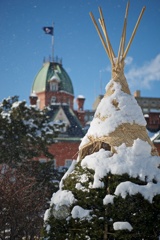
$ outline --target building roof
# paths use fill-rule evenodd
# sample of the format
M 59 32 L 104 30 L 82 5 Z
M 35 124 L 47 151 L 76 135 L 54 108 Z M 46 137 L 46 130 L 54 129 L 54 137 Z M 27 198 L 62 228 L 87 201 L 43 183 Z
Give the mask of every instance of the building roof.
M 65 137 L 70 138 L 68 137 L 75 138 L 82 138 L 84 135 L 84 131 L 83 133 L 82 127 L 79 121 L 76 116 L 72 110 L 69 106 L 70 105 L 64 104 L 54 104 L 50 106 L 50 109 L 47 114 L 48 114 L 49 118 L 53 121 L 57 121 L 58 120 L 64 122 L 67 126 L 66 131 L 60 134 L 59 133 L 59 137 Z
M 160 144 L 160 131 L 158 131 L 158 132 L 154 134 L 151 138 L 151 140 L 155 145 L 155 143 Z
M 64 91 L 70 94 L 74 95 L 74 92 L 72 82 L 69 76 L 62 66 L 62 64 L 54 62 L 46 62 L 42 67 L 36 76 L 34 80 L 32 88 L 32 92 L 38 93 L 39 92 L 47 91 L 49 88 L 49 81 L 54 78 L 53 77 L 59 80 L 60 80 L 59 85 L 59 91 Z

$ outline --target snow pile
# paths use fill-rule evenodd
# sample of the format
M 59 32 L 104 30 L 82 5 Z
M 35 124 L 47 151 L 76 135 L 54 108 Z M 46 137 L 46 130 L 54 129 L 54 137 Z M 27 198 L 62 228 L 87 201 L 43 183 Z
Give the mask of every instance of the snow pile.
M 151 147 L 148 143 L 138 139 L 133 142 L 134 143 L 132 147 L 128 147 L 124 144 L 116 148 L 117 154 L 113 154 L 109 151 L 105 151 L 104 149 L 100 149 L 100 151 L 87 156 L 81 161 L 81 167 L 86 168 L 92 169 L 95 171 L 93 184 L 90 184 L 91 188 L 102 188 L 105 184 L 100 180 L 104 177 L 109 173 L 121 175 L 127 173 L 131 177 L 138 178 L 143 181 L 147 181 L 148 184 L 141 186 L 134 184 L 130 182 L 123 182 L 118 185 L 115 191 L 115 195 L 121 195 L 124 199 L 127 194 L 133 195 L 139 192 L 144 196 L 144 198 L 151 202 L 153 198 L 156 194 L 160 194 L 160 169 L 158 168 L 160 165 L 160 158 L 157 156 L 151 156 L 150 151 Z M 157 182 L 157 184 L 153 184 L 153 180 Z
M 75 166 L 77 161 L 75 160 L 73 160 L 71 165 L 70 166 L 68 170 L 64 175 L 61 180 L 59 187 L 61 190 L 63 187 L 63 181 L 66 177 L 67 179 L 67 176 L 69 176 L 71 172 L 75 169 Z
M 131 223 L 125 222 L 115 222 L 114 224 L 113 222 L 113 226 L 114 230 L 127 230 L 131 231 L 133 229 L 131 225 L 129 224 Z
M 155 195 L 160 194 L 160 183 L 155 184 L 150 182 L 144 186 L 142 186 L 132 183 L 128 181 L 121 183 L 117 186 L 115 193 L 117 195 L 121 195 L 123 199 L 124 198 L 125 198 L 127 194 L 132 195 L 136 195 L 134 194 L 140 193 L 142 194 L 144 198 L 151 202 L 152 202 L 152 200 Z
M 60 190 L 55 193 L 53 195 L 51 199 L 51 205 L 55 205 L 55 209 L 58 210 L 61 206 L 65 205 L 69 206 L 73 204 L 76 200 L 73 195 L 72 192 L 65 190 Z
M 86 210 L 79 206 L 75 206 L 72 210 L 72 212 L 71 213 L 73 218 L 76 219 L 76 218 L 83 219 L 88 219 L 89 220 L 91 218 L 90 215 L 91 210 Z
M 17 101 L 12 104 L 12 109 L 16 108 L 23 102 L 21 101 Z
M 49 219 L 50 215 L 50 209 L 47 209 L 45 212 L 44 217 L 44 221 L 47 221 Z
M 87 133 L 83 139 L 80 145 L 80 147 L 84 146 L 86 144 L 90 141 L 88 137 L 93 136 L 97 138 L 104 136 L 108 136 L 111 132 L 114 132 L 116 128 L 120 125 L 124 123 L 137 124 L 142 126 L 146 126 L 146 122 L 143 116 L 142 111 L 140 107 L 134 97 L 134 96 L 128 94 L 123 92 L 121 89 L 121 85 L 113 80 L 111 80 L 106 87 L 106 90 L 112 86 L 113 91 L 114 91 L 112 95 L 103 98 L 98 106 L 97 111 L 96 109 L 95 115 L 91 123 Z M 113 104 L 114 101 L 118 104 L 118 111 L 117 109 Z
M 115 196 L 108 194 L 108 196 L 107 194 L 103 200 L 103 204 L 106 205 L 110 203 L 112 204 Z
M 126 173 L 131 177 L 138 178 L 146 183 L 146 185 L 140 185 L 133 183 L 129 181 L 122 182 L 117 186 L 115 190 L 114 195 L 107 194 L 103 200 L 103 204 L 106 205 L 110 203 L 113 204 L 114 198 L 116 196 L 121 195 L 122 198 L 126 198 L 127 194 L 132 195 L 139 193 L 147 200 L 151 203 L 154 196 L 160 193 L 160 169 L 158 168 L 160 165 L 160 157 L 150 155 L 151 147 L 148 143 L 138 139 L 133 142 L 134 143 L 132 147 L 128 147 L 124 144 L 116 148 L 117 153 L 115 154 L 112 153 L 103 149 L 101 149 L 97 152 L 87 156 L 80 163 L 82 168 L 86 169 L 86 168 L 94 170 L 94 179 L 93 183 L 89 181 L 89 188 L 103 188 L 104 186 L 102 179 L 108 175 L 109 173 L 114 174 L 122 175 Z M 69 208 L 74 203 L 77 201 L 71 191 L 62 190 L 63 186 L 63 180 L 68 177 L 68 175 L 74 172 L 76 165 L 77 161 L 73 161 L 72 165 L 66 173 L 61 181 L 60 186 L 60 190 L 53 194 L 51 201 L 51 206 L 54 206 L 54 210 L 56 211 L 60 210 L 64 212 L 67 211 L 63 207 Z M 71 214 L 73 218 L 85 218 L 89 219 L 89 215 L 90 211 L 84 209 L 79 206 L 76 206 L 72 208 Z M 90 191 L 81 185 L 89 180 L 85 173 L 79 176 L 79 182 L 75 186 L 76 189 L 84 191 Z M 49 217 L 50 212 L 47 210 L 44 218 L 45 222 Z M 65 217 L 70 215 L 68 209 Z M 59 211 L 57 214 L 61 214 Z
M 113 174 L 117 174 L 121 175 L 127 173 L 132 177 L 139 177 L 142 181 L 146 181 L 146 175 L 148 181 L 152 181 L 154 179 L 158 181 L 160 180 L 160 169 L 158 169 L 160 162 L 160 158 L 157 156 L 151 156 L 150 151 L 151 147 L 148 143 L 138 139 L 134 141 L 133 147 L 128 147 L 124 144 L 116 148 L 117 153 L 112 155 L 111 151 L 105 151 L 104 149 L 100 149 L 100 151 L 87 156 L 81 161 L 81 166 L 84 168 L 89 168 L 94 170 L 95 172 L 93 186 L 93 188 L 102 187 L 101 182 L 99 182 L 99 179 L 103 178 L 106 174 L 110 172 Z
M 77 183 L 75 186 L 76 189 L 84 191 L 88 191 L 89 193 L 89 189 L 87 189 L 80 184 L 82 183 Z
M 47 221 L 50 217 L 53 214 L 55 218 L 61 220 L 67 218 L 70 214 L 70 206 L 77 201 L 76 200 L 74 197 L 74 196 L 71 191 L 64 190 L 60 190 L 53 194 L 53 195 L 51 199 L 50 206 L 50 208 L 46 210 L 45 214 L 44 215 L 44 221 Z

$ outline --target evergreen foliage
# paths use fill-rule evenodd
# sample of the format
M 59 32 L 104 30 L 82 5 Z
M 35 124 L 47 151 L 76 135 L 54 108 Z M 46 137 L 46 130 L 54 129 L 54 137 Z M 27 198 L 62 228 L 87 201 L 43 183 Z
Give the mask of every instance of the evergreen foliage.
M 56 125 L 52 122 L 50 122 L 47 116 L 46 111 L 48 110 L 40 111 L 34 107 L 27 107 L 25 101 L 19 102 L 17 95 L 15 97 L 4 99 L 0 106 L 0 163 L 5 163 L 13 166 L 18 163 L 24 162 L 38 156 L 43 155 L 53 160 L 53 156 L 48 152 L 48 146 L 53 143 L 53 139 L 58 133 L 58 129 Z
M 65 239 L 77 239 L 75 240 L 82 239 L 102 239 L 103 233 L 103 221 L 105 209 L 103 205 L 103 199 L 105 196 L 105 189 L 99 189 L 97 192 L 97 189 L 89 189 L 88 183 L 93 181 L 93 171 L 88 169 L 83 170 L 81 166 L 77 166 L 74 172 L 67 177 L 64 181 L 64 185 L 63 189 L 66 190 L 72 191 L 72 192 L 77 200 L 76 205 L 82 206 L 84 209 L 88 209 L 92 211 L 91 213 L 92 219 L 90 220 L 85 219 L 81 220 L 68 217 L 68 220 L 61 219 L 63 220 L 55 219 L 52 215 L 48 223 L 51 227 L 50 232 L 49 239 L 58 239 L 56 240 Z M 79 183 L 82 174 L 86 174 L 89 180 L 85 183 L 81 183 L 83 187 L 83 190 L 79 190 L 75 188 L 75 185 Z M 54 210 L 52 208 L 51 212 Z
M 70 206 L 68 217 L 63 219 L 59 219 L 54 216 L 55 208 L 54 204 L 51 206 L 49 216 L 44 232 L 44 238 L 49 240 L 53 239 L 58 240 L 64 239 L 73 240 L 85 239 L 96 240 L 108 239 L 109 240 L 143 240 L 141 239 L 150 240 L 148 239 L 159 240 L 158 236 L 160 235 L 160 195 L 155 196 L 152 204 L 139 193 L 135 195 L 129 195 L 125 198 L 114 195 L 115 190 L 118 184 L 122 182 L 129 181 L 141 185 L 145 185 L 147 183 L 137 178 L 130 177 L 127 173 L 122 175 L 116 175 L 109 173 L 101 180 L 105 185 L 101 188 L 90 188 L 90 186 L 93 182 L 94 175 L 94 171 L 90 169 L 81 167 L 79 163 L 75 166 L 74 171 L 64 178 L 62 190 L 66 190 L 71 191 L 77 201 Z M 75 205 L 81 206 L 84 209 L 91 210 L 89 218 L 73 218 L 71 212 Z M 114 231 L 113 223 L 119 221 L 125 221 L 130 223 L 133 228 L 133 231 L 123 230 Z M 113 195 L 114 197 L 113 203 L 109 203 L 104 206 L 103 200 L 107 194 Z M 87 181 L 83 183 L 81 176 L 86 175 Z M 78 184 L 82 184 L 80 188 L 78 188 Z

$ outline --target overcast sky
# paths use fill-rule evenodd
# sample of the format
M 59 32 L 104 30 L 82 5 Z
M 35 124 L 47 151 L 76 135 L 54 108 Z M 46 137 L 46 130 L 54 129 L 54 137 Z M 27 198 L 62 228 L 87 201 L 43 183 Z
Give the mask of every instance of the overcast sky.
M 0 0 L 0 30 L 1 34 L 0 41 L 0 81 L 1 85 L 0 90 L 0 101 L 4 98 L 11 96 L 18 95 L 20 100 L 28 100 L 33 82 L 36 75 L 42 66 L 44 57 L 51 55 L 51 36 L 44 33 L 41 27 L 51 26 L 54 21 L 54 55 L 63 59 L 63 66 L 68 73 L 73 83 L 75 98 L 80 94 L 86 96 L 85 109 L 91 109 L 96 96 L 104 93 L 105 86 L 111 78 L 110 67 L 110 63 L 97 34 L 89 15 L 90 10 L 94 15 L 97 21 L 99 17 L 98 6 L 102 7 L 110 40 L 115 51 L 117 54 L 122 28 L 127 0 L 43 0 Z M 130 4 L 127 27 L 127 43 L 129 39 L 142 7 L 146 5 L 146 9 L 135 37 L 127 56 L 126 61 L 125 73 L 132 93 L 136 90 L 141 90 L 141 96 L 160 97 L 160 0 L 130 0 Z

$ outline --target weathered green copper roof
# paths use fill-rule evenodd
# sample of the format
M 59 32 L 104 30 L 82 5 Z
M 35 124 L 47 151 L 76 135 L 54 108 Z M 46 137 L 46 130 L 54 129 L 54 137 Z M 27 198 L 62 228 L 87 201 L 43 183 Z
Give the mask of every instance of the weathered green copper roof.
M 49 88 L 49 80 L 54 76 L 58 76 L 58 78 L 60 81 L 59 86 L 59 90 L 57 91 L 64 91 L 74 95 L 74 92 L 72 82 L 69 76 L 62 66 L 62 65 L 58 63 L 48 62 L 44 64 L 36 76 L 32 87 L 32 92 L 38 93 L 39 92 L 47 91 Z

